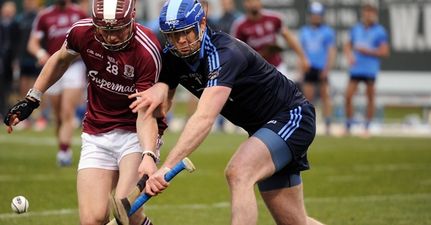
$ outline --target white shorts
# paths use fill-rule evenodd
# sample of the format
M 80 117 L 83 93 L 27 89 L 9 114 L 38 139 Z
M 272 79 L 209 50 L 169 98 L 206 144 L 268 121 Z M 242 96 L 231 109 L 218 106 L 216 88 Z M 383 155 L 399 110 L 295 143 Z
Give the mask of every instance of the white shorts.
M 81 137 L 82 141 L 82 144 L 78 170 L 89 168 L 97 168 L 111 170 L 119 170 L 119 163 L 123 157 L 131 153 L 139 153 L 143 152 L 138 139 L 137 133 L 118 129 L 116 129 L 106 133 L 94 135 L 86 133 L 82 133 Z M 159 150 L 162 144 L 160 135 L 157 141 L 156 152 L 157 156 L 159 156 Z
M 73 62 L 66 71 L 60 79 L 49 88 L 46 92 L 46 94 L 51 95 L 57 95 L 61 94 L 62 91 L 66 89 L 71 89 L 84 88 L 86 83 L 86 67 L 82 60 L 78 60 L 74 62 Z

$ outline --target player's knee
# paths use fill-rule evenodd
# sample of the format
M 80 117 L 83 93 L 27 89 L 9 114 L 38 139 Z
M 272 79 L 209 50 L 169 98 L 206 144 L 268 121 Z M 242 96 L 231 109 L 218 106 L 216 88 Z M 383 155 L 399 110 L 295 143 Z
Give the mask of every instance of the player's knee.
M 230 164 L 229 164 L 225 170 L 225 176 L 230 187 L 241 186 L 246 185 L 251 182 L 249 180 L 249 178 L 251 177 L 244 173 L 244 170 L 237 166 Z
M 302 224 L 304 225 L 308 224 L 307 221 L 307 217 L 302 215 L 302 214 L 300 215 L 293 215 L 287 218 L 287 219 L 285 223 L 281 223 L 279 224 L 292 225 Z
M 60 115 L 62 120 L 65 121 L 71 120 L 73 119 L 75 114 L 75 110 L 71 109 L 64 109 L 61 111 L 61 115 Z
M 276 218 L 277 224 L 284 225 L 304 225 L 308 224 L 307 221 L 307 216 L 304 210 L 294 208 L 296 209 L 294 209 L 289 210 L 287 213 L 283 214 L 283 216 Z

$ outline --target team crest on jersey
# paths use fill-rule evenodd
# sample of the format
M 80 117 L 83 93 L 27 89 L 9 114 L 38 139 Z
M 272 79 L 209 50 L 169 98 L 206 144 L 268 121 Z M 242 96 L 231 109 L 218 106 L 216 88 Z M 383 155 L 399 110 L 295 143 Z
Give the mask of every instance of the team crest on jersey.
M 270 120 L 270 121 L 266 123 L 268 124 L 276 124 L 278 122 L 275 120 Z
M 212 80 L 218 77 L 219 75 L 219 70 L 213 70 L 215 71 L 211 71 L 208 76 L 208 79 Z
M 133 79 L 134 77 L 134 67 L 129 65 L 125 65 L 124 72 L 123 76 L 128 79 Z

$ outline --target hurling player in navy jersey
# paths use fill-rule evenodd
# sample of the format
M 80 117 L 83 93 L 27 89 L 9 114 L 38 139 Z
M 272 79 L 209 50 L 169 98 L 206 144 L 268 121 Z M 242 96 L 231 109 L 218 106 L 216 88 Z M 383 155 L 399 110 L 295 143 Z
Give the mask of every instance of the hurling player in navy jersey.
M 80 220 L 81 225 L 105 224 L 109 219 L 109 195 L 115 188 L 115 196 L 120 199 L 126 197 L 134 188 L 140 177 L 144 173 L 150 175 L 157 170 L 156 163 L 158 159 L 159 138 L 166 126 L 164 122 L 155 118 L 150 114 L 145 114 L 145 109 L 141 109 L 136 115 L 128 106 L 133 102 L 127 95 L 145 90 L 155 84 L 161 69 L 161 49 L 156 37 L 150 30 L 134 22 L 135 14 L 134 0 L 113 1 L 109 0 L 93 0 L 92 18 L 80 20 L 70 28 L 63 46 L 48 59 L 34 85 L 25 98 L 10 109 L 4 121 L 8 128 L 8 132 L 12 132 L 12 127 L 29 116 L 34 109 L 38 107 L 42 94 L 59 79 L 74 60 L 80 57 L 86 65 L 88 78 L 87 91 L 88 95 L 87 104 L 87 110 L 83 121 L 82 146 L 78 168 L 77 181 L 77 186 Z M 139 213 L 135 213 L 130 219 L 132 225 L 151 224 L 150 220 Z
M 194 152 L 207 136 L 219 113 L 232 122 L 246 130 L 250 137 L 240 145 L 228 164 L 225 172 L 231 194 L 232 215 L 231 225 L 252 225 L 257 223 L 258 213 L 254 189 L 256 183 L 259 187 L 260 193 L 277 224 L 321 224 L 308 216 L 304 207 L 303 190 L 300 172 L 309 169 L 307 150 L 315 136 L 315 109 L 305 98 L 294 83 L 283 75 L 272 65 L 266 62 L 259 54 L 244 43 L 222 32 L 215 32 L 206 27 L 206 18 L 200 3 L 195 0 L 170 0 L 163 7 L 160 16 L 160 27 L 167 40 L 167 45 L 162 58 L 163 65 L 159 82 L 146 91 L 128 96 L 134 99 L 138 98 L 130 107 L 135 111 L 144 106 L 150 112 L 157 107 L 164 112 L 171 102 L 176 88 L 180 84 L 199 98 L 197 109 L 187 122 L 177 142 L 158 171 L 149 178 L 145 191 L 151 195 L 158 194 L 168 186 L 162 176 L 179 161 Z

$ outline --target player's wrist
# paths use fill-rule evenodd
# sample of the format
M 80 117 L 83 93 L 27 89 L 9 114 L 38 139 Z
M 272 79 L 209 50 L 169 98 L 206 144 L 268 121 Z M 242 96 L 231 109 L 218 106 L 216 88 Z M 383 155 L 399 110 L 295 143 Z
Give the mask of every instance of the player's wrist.
M 46 50 L 42 48 L 40 49 L 36 52 L 36 58 L 39 60 L 46 56 L 48 54 Z
M 29 89 L 29 91 L 27 93 L 26 98 L 39 103 L 41 101 L 42 95 L 43 93 L 40 91 L 36 89 L 32 88 L 33 89 Z
M 171 168 L 166 166 L 163 166 L 159 169 L 165 174 L 171 170 Z
M 151 157 L 155 163 L 159 163 L 160 161 L 159 157 L 157 157 L 157 156 L 153 151 L 149 150 L 146 150 L 142 152 L 142 156 L 143 158 L 146 157 Z

